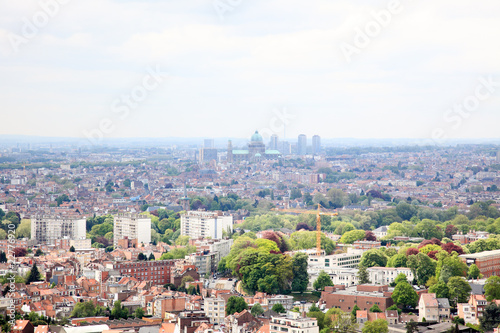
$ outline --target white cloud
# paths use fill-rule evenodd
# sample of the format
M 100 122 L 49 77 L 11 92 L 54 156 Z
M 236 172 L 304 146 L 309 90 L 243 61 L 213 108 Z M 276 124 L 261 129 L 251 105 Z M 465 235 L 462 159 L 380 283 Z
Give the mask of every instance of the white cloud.
M 368 46 L 352 57 L 352 63 L 346 62 L 339 47 L 342 42 L 353 43 L 356 27 L 362 28 L 374 18 L 369 13 L 387 8 L 389 1 L 340 0 L 336 1 L 244 0 L 221 20 L 211 0 L 175 1 L 131 1 L 103 0 L 71 1 L 60 10 L 43 29 L 15 54 L 9 51 L 8 34 L 21 34 L 23 18 L 29 18 L 41 8 L 38 1 L 0 1 L 0 63 L 0 107 L 12 125 L 1 128 L 0 133 L 17 134 L 76 136 L 110 115 L 110 103 L 122 93 L 128 91 L 141 80 L 147 67 L 157 65 L 171 74 L 170 79 L 149 97 L 129 119 L 117 122 L 113 136 L 194 136 L 246 136 L 255 129 L 267 126 L 274 107 L 286 106 L 298 116 L 289 127 L 290 137 L 302 132 L 330 137 L 428 137 L 432 128 L 443 125 L 443 112 L 451 105 L 462 100 L 474 87 L 479 77 L 489 74 L 500 76 L 500 67 L 497 58 L 500 53 L 500 23 L 495 14 L 500 8 L 498 1 L 419 1 L 401 0 L 402 9 Z M 494 124 L 499 121 L 498 102 L 499 91 L 487 103 L 483 103 L 459 131 L 449 134 L 456 137 L 480 137 L 494 132 Z M 20 115 L 37 120 L 31 124 L 13 121 Z M 182 126 L 168 126 L 168 133 L 163 129 L 171 122 Z M 53 120 L 61 118 L 62 127 Z

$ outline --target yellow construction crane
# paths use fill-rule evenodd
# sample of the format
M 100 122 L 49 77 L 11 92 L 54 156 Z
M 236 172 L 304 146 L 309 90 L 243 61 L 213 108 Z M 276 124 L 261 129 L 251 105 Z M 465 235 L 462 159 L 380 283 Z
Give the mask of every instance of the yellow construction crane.
M 320 256 L 321 254 L 321 215 L 337 216 L 339 214 L 337 213 L 321 213 L 320 208 L 322 207 L 321 206 L 318 202 L 317 217 L 317 227 L 316 225 L 317 231 L 317 237 L 316 244 L 317 256 Z
M 337 212 L 333 213 L 322 213 L 320 209 L 321 209 L 321 204 L 318 203 L 317 211 L 312 210 L 290 209 L 273 209 L 273 210 L 285 213 L 304 214 L 316 214 L 317 218 L 317 238 L 316 245 L 317 255 L 320 256 L 321 254 L 321 215 L 335 216 L 339 216 Z

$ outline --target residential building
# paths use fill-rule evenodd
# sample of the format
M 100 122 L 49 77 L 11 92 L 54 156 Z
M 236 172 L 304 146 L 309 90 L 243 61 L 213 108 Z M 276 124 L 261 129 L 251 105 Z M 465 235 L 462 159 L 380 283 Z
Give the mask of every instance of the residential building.
M 465 323 L 470 323 L 475 325 L 479 324 L 479 321 L 483 314 L 484 310 L 487 305 L 486 299 L 484 295 L 471 294 L 468 303 L 461 303 L 457 304 L 459 318 L 464 319 Z
M 185 258 L 189 261 L 195 266 L 200 276 L 204 276 L 208 273 L 209 274 L 216 271 L 217 267 L 216 261 L 215 256 L 216 258 L 216 253 L 212 253 L 207 250 L 206 251 L 202 251 L 190 254 Z
M 332 267 L 323 269 L 321 269 L 329 275 L 332 280 L 333 285 L 342 285 L 346 287 L 354 286 L 358 284 L 358 269 L 352 268 L 347 268 Z M 313 285 L 319 274 L 321 270 L 314 270 L 308 269 L 309 277 L 309 289 L 313 290 Z
M 221 239 L 223 236 L 223 231 L 230 234 L 233 229 L 233 215 L 225 215 L 220 211 L 216 212 L 210 211 L 189 211 L 181 216 L 181 235 L 189 236 L 191 238 L 204 238 Z
M 179 333 L 194 333 L 197 328 L 203 323 L 210 323 L 210 319 L 205 315 L 204 311 L 185 311 L 178 314 L 177 323 L 179 327 L 180 331 Z
M 319 135 L 314 135 L 312 138 L 312 153 L 315 154 L 319 154 L 321 151 L 321 139 Z
M 15 324 L 12 328 L 12 333 L 34 333 L 34 327 L 30 322 L 29 320 L 16 320 Z
M 268 308 L 270 309 L 276 304 L 281 304 L 287 310 L 291 310 L 293 307 L 294 300 L 293 296 L 287 295 L 276 295 L 272 296 L 267 296 Z
M 419 306 L 419 321 L 423 321 L 424 317 L 426 321 L 440 321 L 444 320 L 449 319 L 450 315 L 450 307 L 449 300 L 445 298 L 436 298 L 436 293 L 423 293 L 420 298 L 418 308 Z
M 334 307 L 339 308 L 345 312 L 351 312 L 355 304 L 362 310 L 369 310 L 373 305 L 377 304 L 382 311 L 385 311 L 386 309 L 394 304 L 387 285 L 357 285 L 359 286 L 346 288 L 345 286 L 325 287 L 325 291 L 323 292 L 319 301 L 320 306 L 327 309 Z
M 369 275 L 369 279 L 372 284 L 381 284 L 385 285 L 393 282 L 399 274 L 404 274 L 410 283 L 413 281 L 414 277 L 411 269 L 402 267 L 395 268 L 389 267 L 371 267 L 366 269 Z
M 152 260 L 150 261 L 124 261 L 114 262 L 106 264 L 106 267 L 118 271 L 123 276 L 128 276 L 133 277 L 141 281 L 150 281 L 153 283 L 162 285 L 172 283 L 173 279 L 171 277 L 171 268 L 175 266 L 175 260 Z
M 91 248 L 91 239 L 71 239 L 70 241 L 69 239 L 69 244 L 70 248 L 72 245 L 78 252 L 78 250 L 89 249 Z
M 217 149 L 213 148 L 201 148 L 200 151 L 199 158 L 199 162 L 202 163 L 207 163 L 213 161 L 217 161 Z
M 36 216 L 31 221 L 31 239 L 36 241 L 37 244 L 55 244 L 56 240 L 65 239 L 86 239 L 86 219 L 48 216 Z
M 224 323 L 225 313 L 225 302 L 223 298 L 210 297 L 204 299 L 204 309 L 206 316 L 210 319 L 210 323 L 217 325 L 220 325 Z
M 131 239 L 137 239 L 138 244 L 147 244 L 151 243 L 151 218 L 142 215 L 134 214 L 119 214 L 114 217 L 113 242 L 115 247 L 119 246 L 118 245 L 118 241 L 126 238 Z
M 298 313 L 293 317 L 271 317 L 269 333 L 281 333 L 285 332 L 292 333 L 319 333 L 319 329 L 316 318 L 301 317 Z
M 388 230 L 387 226 L 381 226 L 381 227 L 375 229 L 373 232 L 377 239 L 380 239 L 386 236 L 387 236 Z
M 297 153 L 299 155 L 306 155 L 307 151 L 307 137 L 305 134 L 301 134 L 298 136 Z

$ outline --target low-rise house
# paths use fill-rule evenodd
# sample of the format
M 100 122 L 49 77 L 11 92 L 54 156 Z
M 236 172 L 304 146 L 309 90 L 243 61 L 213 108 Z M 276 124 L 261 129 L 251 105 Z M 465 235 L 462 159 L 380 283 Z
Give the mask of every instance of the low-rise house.
M 449 300 L 445 298 L 436 298 L 436 293 L 429 293 L 427 294 L 422 294 L 419 301 L 419 321 L 423 321 L 424 317 L 426 321 L 441 321 L 450 318 L 450 309 Z

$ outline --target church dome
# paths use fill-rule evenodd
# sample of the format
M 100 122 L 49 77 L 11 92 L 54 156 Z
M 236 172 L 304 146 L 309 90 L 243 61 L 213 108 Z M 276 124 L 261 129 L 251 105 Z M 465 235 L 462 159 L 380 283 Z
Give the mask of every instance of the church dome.
M 263 138 L 262 137 L 258 132 L 259 131 L 254 131 L 256 132 L 252 135 L 251 140 L 253 142 L 263 142 Z

